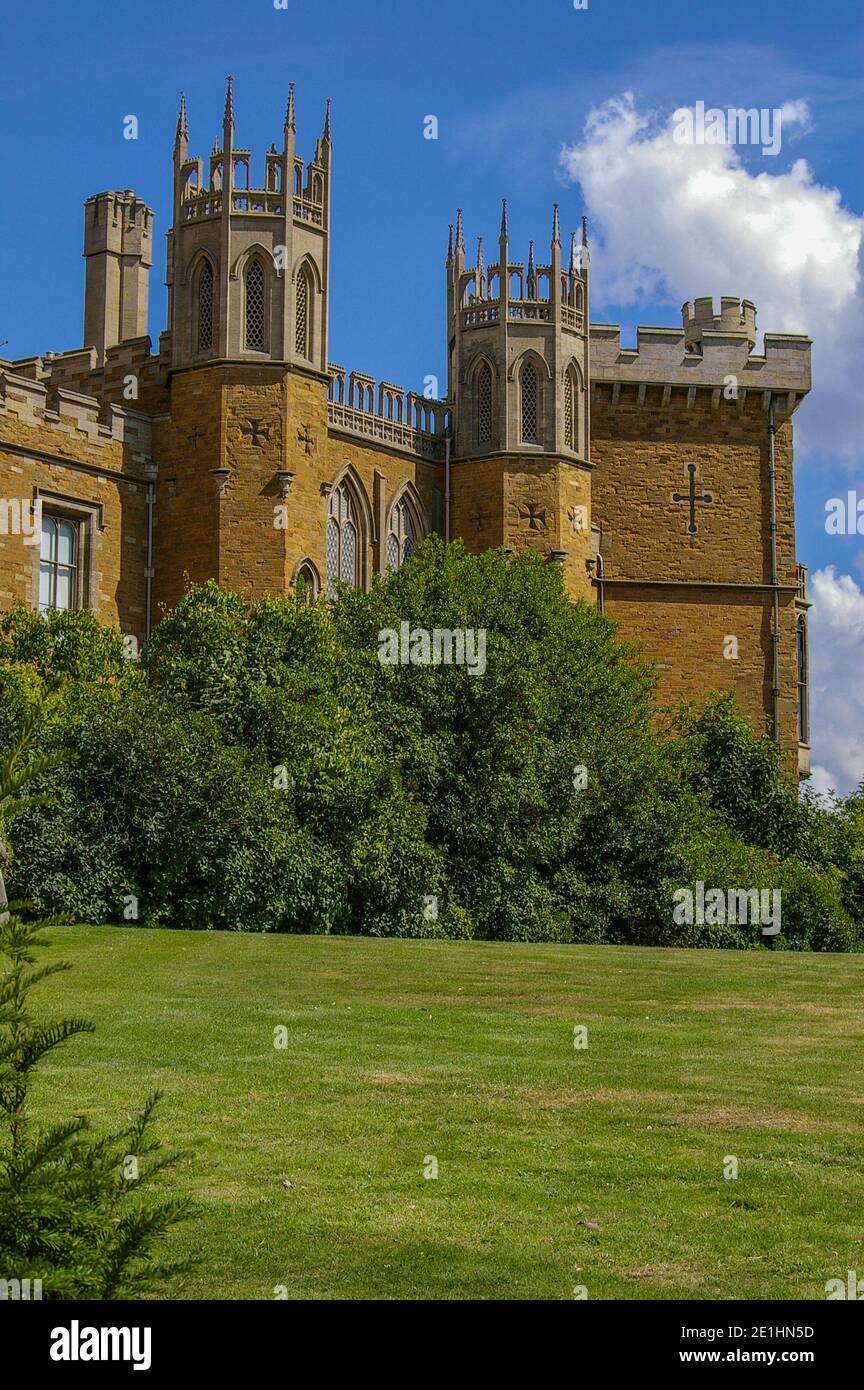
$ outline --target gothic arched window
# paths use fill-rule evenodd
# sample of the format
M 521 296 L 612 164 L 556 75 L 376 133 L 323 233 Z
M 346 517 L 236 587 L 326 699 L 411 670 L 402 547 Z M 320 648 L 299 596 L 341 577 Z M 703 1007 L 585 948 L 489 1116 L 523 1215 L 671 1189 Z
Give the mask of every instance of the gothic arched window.
M 798 703 L 798 738 L 801 743 L 810 743 L 809 695 L 809 665 L 806 617 L 799 615 L 796 628 Z
M 264 351 L 265 347 L 265 273 L 260 261 L 256 258 L 251 261 L 247 267 L 245 274 L 245 345 L 248 350 Z
M 213 343 L 214 276 L 210 262 L 205 260 L 200 269 L 198 279 L 197 310 L 197 347 L 199 352 L 211 350 Z
M 533 363 L 529 360 L 523 365 L 520 375 L 521 417 L 521 438 L 523 443 L 539 443 L 539 398 L 538 373 Z
M 337 581 L 342 581 L 355 587 L 360 587 L 361 581 L 362 534 L 359 512 L 352 492 L 345 482 L 330 494 L 327 528 L 327 590 L 330 597 L 335 593 Z
M 297 276 L 295 306 L 295 345 L 297 355 L 306 360 L 311 360 L 311 303 L 312 297 L 308 267 L 302 266 Z
M 309 561 L 305 561 L 299 566 L 294 579 L 295 595 L 304 603 L 311 606 L 315 603 L 318 597 L 318 576 L 314 566 Z
M 474 407 L 476 442 L 480 445 L 491 443 L 492 438 L 492 371 L 488 362 L 482 360 L 475 373 L 474 388 Z
M 578 407 L 579 395 L 577 374 L 572 366 L 566 370 L 564 380 L 564 439 L 565 447 L 574 451 L 578 451 L 579 443 L 578 420 Z
M 403 500 L 396 503 L 391 511 L 388 530 L 387 551 L 387 566 L 394 571 L 400 569 L 402 565 L 414 552 L 417 540 L 415 524 L 407 502 Z

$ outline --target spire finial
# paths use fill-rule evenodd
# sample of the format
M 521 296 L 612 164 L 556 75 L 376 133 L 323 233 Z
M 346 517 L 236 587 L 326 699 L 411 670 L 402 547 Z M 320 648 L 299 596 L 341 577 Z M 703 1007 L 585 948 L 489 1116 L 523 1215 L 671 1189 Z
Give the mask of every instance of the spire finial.
M 215 155 L 219 153 L 219 139 L 218 133 L 214 136 L 214 140 L 212 153 Z
M 569 271 L 570 275 L 574 275 L 578 273 L 577 244 L 577 236 L 574 231 L 571 235 L 570 256 Z
M 464 238 L 463 215 L 462 209 L 460 207 L 457 211 L 456 238 L 456 251 L 460 250 L 464 251 L 465 247 Z
M 507 205 L 507 200 L 505 197 L 502 201 L 501 236 L 503 240 L 509 237 Z
M 331 98 L 328 97 L 326 101 L 325 123 L 324 130 L 324 139 L 332 142 L 331 102 Z
M 289 84 L 289 92 L 285 120 L 285 130 L 292 132 L 296 132 L 295 116 L 295 84 L 292 80 Z
M 453 224 L 449 224 L 449 234 L 447 258 L 447 263 L 448 265 L 452 264 L 454 256 L 454 228 Z
M 537 299 L 537 281 L 534 252 L 534 241 L 531 239 L 529 247 L 529 258 L 527 270 L 527 295 L 528 299 Z
M 176 145 L 184 140 L 188 140 L 188 131 L 187 108 L 185 92 L 181 92 L 180 97 L 180 105 L 176 131 Z
M 552 246 L 561 246 L 560 218 L 559 215 L 559 204 L 555 203 L 553 211 L 553 223 Z
M 588 224 L 587 215 L 582 215 L 582 245 L 586 247 L 588 246 Z
M 229 124 L 233 131 L 235 119 L 233 96 L 233 76 L 228 74 L 227 81 L 227 86 L 224 115 L 224 122 L 227 127 Z

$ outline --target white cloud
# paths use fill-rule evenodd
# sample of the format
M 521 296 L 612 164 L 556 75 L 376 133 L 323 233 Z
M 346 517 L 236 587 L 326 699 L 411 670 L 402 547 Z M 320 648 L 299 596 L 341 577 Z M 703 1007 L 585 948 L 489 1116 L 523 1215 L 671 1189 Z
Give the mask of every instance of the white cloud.
M 850 575 L 838 575 L 832 565 L 813 574 L 809 583 L 813 605 L 810 615 L 811 704 L 816 717 L 813 730 L 813 786 L 820 793 L 832 788 L 843 794 L 848 793 L 864 780 L 864 592 Z
M 843 206 L 839 190 L 819 184 L 808 162 L 799 158 L 783 169 L 780 159 L 748 151 L 753 173 L 734 144 L 676 143 L 674 115 L 639 109 L 629 92 L 590 111 L 581 142 L 562 151 L 564 174 L 579 183 L 593 227 L 592 302 L 639 306 L 652 301 L 682 302 L 703 295 L 739 294 L 756 302 L 760 331 L 808 333 L 813 339 L 813 393 L 797 417 L 799 440 L 860 466 L 864 421 L 864 396 L 858 379 L 864 348 L 864 219 Z M 829 567 L 812 574 L 813 607 L 810 620 L 814 790 L 847 793 L 864 780 L 864 593 L 854 579 Z M 809 105 L 803 100 L 783 103 L 783 148 L 812 127 Z
M 864 219 L 843 207 L 839 190 L 818 184 L 809 163 L 799 158 L 787 170 L 752 172 L 744 164 L 740 148 L 727 144 L 680 144 L 673 139 L 673 115 L 639 110 L 629 92 L 590 111 L 582 141 L 561 151 L 565 174 L 580 185 L 599 245 L 592 259 L 593 303 L 641 304 L 654 298 L 679 303 L 703 295 L 739 294 L 756 302 L 760 331 L 808 333 L 814 340 L 814 392 L 799 416 L 800 438 L 857 459 L 864 430 L 864 397 L 857 378 L 864 349 Z M 806 101 L 790 101 L 783 105 L 785 123 L 802 134 L 811 119 Z

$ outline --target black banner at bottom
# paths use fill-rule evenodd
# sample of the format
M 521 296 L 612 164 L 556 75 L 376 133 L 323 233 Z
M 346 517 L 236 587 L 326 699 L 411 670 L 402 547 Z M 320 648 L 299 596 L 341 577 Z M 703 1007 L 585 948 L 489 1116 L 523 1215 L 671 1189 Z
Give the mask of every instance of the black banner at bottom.
M 520 1352 L 545 1359 L 566 1348 L 568 1357 L 577 1356 L 579 1370 L 635 1371 L 759 1366 L 769 1373 L 791 1366 L 808 1367 L 821 1375 L 856 1365 L 862 1330 L 861 1316 L 827 1302 L 573 1302 L 566 1307 L 555 1303 L 506 1302 L 470 1304 L 470 1324 L 462 1324 L 467 1305 L 434 1303 L 150 1302 L 112 1304 L 8 1301 L 0 1305 L 0 1325 L 7 1347 L 14 1346 L 40 1380 L 93 1379 L 105 1371 L 158 1377 L 186 1372 L 267 1374 L 272 1366 L 299 1368 L 298 1356 L 313 1356 L 321 1369 L 338 1361 L 341 1346 L 354 1373 L 365 1366 L 409 1370 L 403 1337 L 410 1334 L 421 1357 L 420 1373 L 426 1380 L 438 1362 L 444 1375 L 477 1363 L 487 1375 L 499 1362 L 511 1375 Z M 525 1343 L 519 1324 L 531 1332 L 542 1317 L 544 1344 Z M 451 1329 L 459 1336 L 458 1354 L 446 1334 Z M 378 1308 L 386 1308 L 386 1321 L 376 1330 Z M 504 1312 L 507 1320 L 497 1332 L 497 1316 Z

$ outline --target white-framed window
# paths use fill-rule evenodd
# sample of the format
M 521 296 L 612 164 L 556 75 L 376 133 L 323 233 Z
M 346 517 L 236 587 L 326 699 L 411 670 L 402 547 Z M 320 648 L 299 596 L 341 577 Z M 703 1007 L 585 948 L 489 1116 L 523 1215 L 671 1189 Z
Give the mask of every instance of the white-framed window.
M 82 584 L 81 579 L 82 525 L 80 520 L 43 510 L 40 541 L 39 594 L 39 611 L 59 610 L 70 611 L 81 607 Z

